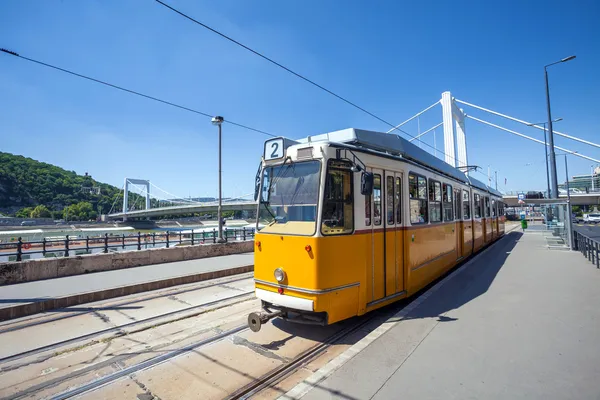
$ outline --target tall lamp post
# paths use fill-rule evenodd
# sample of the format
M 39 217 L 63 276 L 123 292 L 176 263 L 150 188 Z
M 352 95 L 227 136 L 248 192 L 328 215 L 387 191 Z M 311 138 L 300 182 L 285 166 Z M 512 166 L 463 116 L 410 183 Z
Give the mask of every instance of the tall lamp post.
M 543 125 L 544 136 L 545 152 L 545 162 L 547 177 L 547 194 L 548 198 L 551 198 L 550 183 L 549 175 L 548 162 L 548 144 L 546 136 L 546 126 L 547 122 L 541 122 L 537 123 L 532 123 L 527 125 L 530 126 Z M 562 118 L 558 118 L 552 121 L 553 122 L 557 122 L 562 120 Z
M 218 208 L 217 212 L 218 224 L 218 235 L 217 242 L 221 243 L 225 242 L 223 235 L 222 204 L 222 161 L 221 156 L 222 150 L 222 124 L 225 119 L 221 116 L 216 116 L 212 118 L 212 123 L 218 126 Z
M 549 88 L 547 68 L 550 66 L 560 63 L 566 62 L 576 58 L 577 57 L 573 55 L 562 59 L 559 61 L 544 66 L 545 75 L 546 93 L 547 106 L 548 118 L 548 141 L 550 148 L 551 183 L 552 183 L 551 187 L 552 193 L 551 191 L 552 198 L 558 198 L 558 187 L 557 180 L 556 161 L 554 144 L 553 129 L 551 114 Z

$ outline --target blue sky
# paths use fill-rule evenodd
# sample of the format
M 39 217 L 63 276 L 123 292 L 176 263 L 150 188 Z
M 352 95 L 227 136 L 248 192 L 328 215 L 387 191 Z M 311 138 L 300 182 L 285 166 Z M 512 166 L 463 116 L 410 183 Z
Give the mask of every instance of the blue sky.
M 391 122 L 399 123 L 439 99 L 443 91 L 451 91 L 456 98 L 533 122 L 546 120 L 543 66 L 575 53 L 578 59 L 551 67 L 550 76 L 553 117 L 565 118 L 554 126 L 557 130 L 599 143 L 600 115 L 596 101 L 600 87 L 600 4 L 596 1 L 509 1 L 503 2 L 449 1 L 295 1 L 209 1 L 171 0 L 167 3 L 273 58 Z M 0 45 L 26 56 L 101 79 L 279 135 L 295 138 L 351 127 L 387 131 L 384 124 L 151 1 L 88 0 L 83 2 L 60 0 L 6 0 L 0 4 Z M 182 196 L 216 196 L 217 135 L 210 119 L 146 100 L 5 55 L 0 53 L 0 150 L 49 162 L 120 187 L 124 177 L 145 178 L 169 192 Z M 544 147 L 468 120 L 467 141 L 469 163 L 498 171 L 499 189 L 545 189 Z M 224 195 L 235 196 L 252 192 L 254 176 L 266 136 L 224 124 Z M 467 113 L 542 139 L 542 131 L 522 127 L 466 107 Z M 556 137 L 556 143 L 600 160 L 600 149 Z M 569 156 L 570 175 L 589 173 L 592 162 Z M 441 121 L 441 108 L 435 108 L 418 121 L 422 132 Z M 419 128 L 416 120 L 404 128 L 415 136 Z M 443 148 L 442 130 L 436 130 L 437 148 Z M 559 158 L 559 182 L 564 181 L 563 160 Z M 432 134 L 424 140 L 433 146 Z

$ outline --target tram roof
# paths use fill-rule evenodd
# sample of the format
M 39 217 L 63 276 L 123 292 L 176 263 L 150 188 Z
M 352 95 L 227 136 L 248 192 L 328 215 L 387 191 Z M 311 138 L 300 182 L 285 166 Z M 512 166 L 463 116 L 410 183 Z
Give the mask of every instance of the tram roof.
M 497 196 L 502 197 L 502 193 L 496 190 L 482 182 L 476 179 L 469 176 L 468 178 L 471 185 L 475 187 L 489 192 Z
M 462 172 L 403 138 L 395 134 L 351 128 L 346 129 L 309 137 L 298 142 L 319 141 L 326 141 L 345 144 L 354 146 L 360 149 L 365 149 L 394 156 L 400 156 L 426 166 L 463 182 L 468 182 L 467 176 Z

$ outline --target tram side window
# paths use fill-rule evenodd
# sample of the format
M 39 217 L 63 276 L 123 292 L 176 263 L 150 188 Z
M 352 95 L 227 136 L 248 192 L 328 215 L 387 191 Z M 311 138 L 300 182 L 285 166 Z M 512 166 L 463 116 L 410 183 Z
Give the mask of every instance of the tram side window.
M 430 218 L 430 222 L 441 222 L 442 218 L 442 195 L 441 186 L 440 182 L 435 181 L 430 179 L 429 182 Z
M 409 174 L 409 197 L 410 219 L 411 224 L 420 224 L 428 222 L 427 184 L 427 181 L 425 177 Z
M 471 213 L 470 200 L 469 192 L 465 190 L 463 190 L 463 218 L 468 221 L 471 217 Z
M 481 212 L 481 199 L 479 194 L 474 194 L 474 218 L 480 218 L 482 217 Z
M 386 179 L 386 218 L 388 225 L 393 225 L 395 216 L 394 213 L 394 176 L 387 176 Z
M 375 173 L 374 178 L 373 194 L 374 202 L 374 225 L 381 226 L 381 175 Z
M 452 186 L 447 184 L 442 184 L 443 192 L 443 206 L 444 214 L 443 212 L 444 221 L 454 221 L 453 208 L 453 193 Z
M 401 198 L 401 188 L 402 182 L 401 178 L 397 177 L 396 180 L 395 196 L 396 214 L 396 222 L 397 224 L 401 224 L 402 207 Z
M 324 199 L 321 231 L 325 235 L 342 234 L 352 232 L 353 228 L 353 199 L 352 195 L 353 191 L 352 172 L 348 169 L 343 168 L 343 166 L 333 165 L 330 163 L 326 179 L 326 185 Z
M 455 189 L 454 192 L 454 216 L 455 220 L 460 220 L 461 218 L 461 209 L 462 205 L 461 196 L 461 190 L 459 189 Z
M 496 217 L 497 213 L 496 212 L 496 200 L 492 199 L 491 203 L 492 209 L 492 217 Z
M 488 196 L 486 196 L 485 199 L 485 207 L 484 205 L 485 216 L 486 218 L 490 217 L 490 200 Z
M 365 198 L 365 224 L 366 226 L 370 226 L 371 224 L 371 195 L 366 195 Z

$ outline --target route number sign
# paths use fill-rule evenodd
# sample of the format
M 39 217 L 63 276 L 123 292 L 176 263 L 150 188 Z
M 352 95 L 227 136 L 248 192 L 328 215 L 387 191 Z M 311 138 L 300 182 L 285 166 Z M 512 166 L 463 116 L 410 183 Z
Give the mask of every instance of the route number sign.
M 284 142 L 283 138 L 277 138 L 265 142 L 265 146 L 264 157 L 265 161 L 283 158 L 284 156 Z

